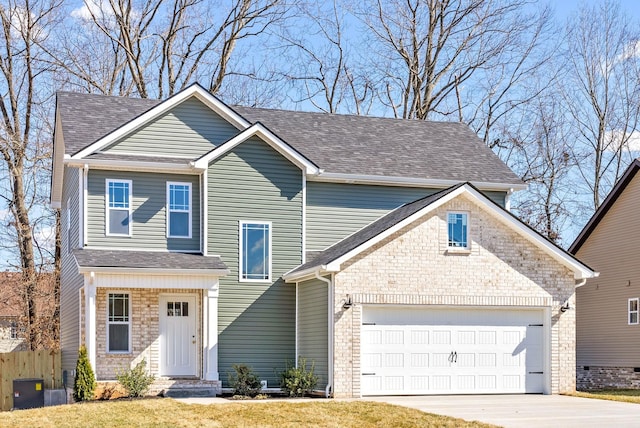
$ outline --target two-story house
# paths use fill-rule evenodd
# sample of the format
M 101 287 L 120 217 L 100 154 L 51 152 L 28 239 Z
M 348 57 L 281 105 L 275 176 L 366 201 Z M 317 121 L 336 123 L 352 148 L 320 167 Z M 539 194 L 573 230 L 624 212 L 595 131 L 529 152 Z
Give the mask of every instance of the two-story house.
M 337 397 L 388 394 L 564 392 L 575 389 L 575 316 L 573 310 L 574 285 L 595 274 L 591 269 L 535 232 L 508 212 L 510 193 L 525 187 L 515 174 L 463 124 L 230 107 L 195 84 L 165 101 L 67 93 L 57 95 L 54 159 L 51 200 L 63 213 L 63 257 L 61 303 L 61 342 L 64 370 L 73 371 L 79 345 L 84 343 L 99 381 L 114 380 L 116 371 L 145 358 L 161 389 L 190 382 L 220 391 L 234 363 L 249 364 L 270 387 L 278 387 L 278 372 L 300 355 L 314 362 L 321 392 Z

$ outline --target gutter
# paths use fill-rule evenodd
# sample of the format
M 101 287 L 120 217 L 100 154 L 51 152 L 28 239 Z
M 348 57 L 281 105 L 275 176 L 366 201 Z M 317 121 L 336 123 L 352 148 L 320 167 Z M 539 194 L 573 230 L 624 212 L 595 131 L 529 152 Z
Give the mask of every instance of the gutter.
M 327 284 L 328 290 L 328 300 L 327 298 L 328 311 L 327 315 L 328 331 L 328 382 L 325 388 L 325 398 L 329 398 L 331 394 L 333 379 L 334 340 L 333 333 L 334 329 L 333 320 L 333 311 L 334 291 L 332 279 L 326 279 L 319 274 L 320 268 L 314 272 L 315 278 Z

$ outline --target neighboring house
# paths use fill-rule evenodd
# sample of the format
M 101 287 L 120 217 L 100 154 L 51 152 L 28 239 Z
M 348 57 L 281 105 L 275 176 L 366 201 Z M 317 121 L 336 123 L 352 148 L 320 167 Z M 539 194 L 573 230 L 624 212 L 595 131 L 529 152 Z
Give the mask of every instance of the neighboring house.
M 20 288 L 21 277 L 19 273 L 5 271 L 0 273 L 0 353 L 25 350 L 26 346 L 24 340 L 20 327 L 20 318 L 22 314 L 22 302 L 18 292 Z
M 638 249 L 640 237 L 640 217 L 638 213 L 640 206 L 640 161 L 636 159 L 631 164 L 570 247 L 569 251 L 599 271 L 601 276 L 589 280 L 577 289 L 577 380 L 579 389 L 626 388 L 640 388 L 640 304 L 640 259 Z
M 574 286 L 595 272 L 509 214 L 509 194 L 526 186 L 463 124 L 309 113 L 227 106 L 196 84 L 164 101 L 59 93 L 57 99 L 51 205 L 62 209 L 61 344 L 64 370 L 73 370 L 79 345 L 85 345 L 99 381 L 114 380 L 116 371 L 146 358 L 160 388 L 176 383 L 226 387 L 232 364 L 248 363 L 270 387 L 278 387 L 278 372 L 300 355 L 314 362 L 320 390 L 337 397 L 385 394 L 568 392 L 575 389 L 575 311 L 560 310 L 567 304 L 573 308 Z

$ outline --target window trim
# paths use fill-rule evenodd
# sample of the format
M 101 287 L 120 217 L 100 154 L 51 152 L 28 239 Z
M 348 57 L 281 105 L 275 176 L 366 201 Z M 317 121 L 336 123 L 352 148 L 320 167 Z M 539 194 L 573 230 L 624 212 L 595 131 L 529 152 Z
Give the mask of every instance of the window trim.
M 238 270 L 238 278 L 239 282 L 267 283 L 272 282 L 272 222 L 243 220 L 239 220 L 239 247 Z M 268 257 L 269 259 L 267 264 L 268 274 L 266 279 L 257 279 L 243 278 L 243 271 L 245 267 L 243 261 L 244 242 L 243 241 L 243 225 L 259 225 L 268 226 Z
M 132 354 L 132 300 L 131 293 L 127 291 L 112 290 L 106 293 L 106 354 Z M 117 294 L 128 295 L 128 322 L 111 322 L 109 319 L 110 301 L 110 296 Z M 109 327 L 111 324 L 120 325 L 128 324 L 128 350 L 124 351 L 111 351 L 110 346 Z
M 122 179 L 113 179 L 107 178 L 105 181 L 105 236 L 127 237 L 131 237 L 133 228 L 132 213 L 133 198 L 132 197 L 132 180 Z M 110 199 L 109 184 L 112 183 L 128 183 L 128 202 L 129 200 L 128 213 L 129 229 L 127 234 L 115 233 L 110 232 L 109 224 L 110 226 Z M 115 208 L 113 209 L 125 210 L 121 208 Z
M 629 298 L 628 301 L 628 307 L 627 305 L 628 313 L 628 318 L 627 316 L 628 325 L 638 325 L 640 322 L 640 299 L 638 298 Z M 635 315 L 635 322 L 631 322 L 631 317 L 634 313 Z M 635 302 L 635 310 L 632 310 L 631 307 L 632 302 Z
M 469 212 L 465 211 L 447 211 L 446 216 L 446 232 L 447 236 L 446 240 L 447 250 L 451 252 L 468 252 L 471 250 L 470 227 L 470 216 Z M 455 246 L 451 245 L 450 241 L 449 228 L 449 215 L 457 215 L 461 214 L 466 216 L 466 246 Z
M 192 183 L 188 182 L 167 181 L 166 184 L 166 238 L 185 239 L 192 239 L 192 220 L 193 202 Z M 189 199 L 188 222 L 188 236 L 174 235 L 170 235 L 170 217 L 172 211 L 177 212 L 183 213 L 188 211 L 180 210 L 170 210 L 170 198 L 171 196 L 170 189 L 172 185 L 178 185 L 187 187 L 189 192 Z

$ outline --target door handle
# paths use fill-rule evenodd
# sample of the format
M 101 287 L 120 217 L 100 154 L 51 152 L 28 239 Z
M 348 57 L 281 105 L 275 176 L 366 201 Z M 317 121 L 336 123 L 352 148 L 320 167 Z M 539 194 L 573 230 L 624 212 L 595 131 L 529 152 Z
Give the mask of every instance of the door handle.
M 449 357 L 448 356 L 448 360 L 451 364 L 453 361 L 453 351 L 451 351 Z
M 452 362 L 457 363 L 457 351 L 455 351 L 454 354 L 454 361 Z

